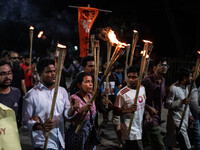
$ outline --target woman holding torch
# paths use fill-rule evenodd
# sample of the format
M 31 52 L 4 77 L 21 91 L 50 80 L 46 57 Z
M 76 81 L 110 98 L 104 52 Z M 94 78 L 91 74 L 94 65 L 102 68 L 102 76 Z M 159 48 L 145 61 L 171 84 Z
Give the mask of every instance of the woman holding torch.
M 94 102 L 90 103 L 91 95 L 92 90 L 93 92 L 93 84 L 92 77 L 89 73 L 85 72 L 80 72 L 82 73 L 79 73 L 76 80 L 77 80 L 77 86 L 78 86 L 80 90 L 76 93 L 72 95 L 71 94 L 70 100 L 73 105 L 74 100 L 78 101 L 79 103 L 79 107 L 75 112 L 75 116 L 71 119 L 71 123 L 68 128 L 66 132 L 66 150 L 96 150 L 96 146 L 92 143 L 92 130 L 94 126 L 93 125 L 96 113 L 96 109 L 95 104 Z M 84 118 L 83 117 L 86 111 L 87 112 L 88 112 L 85 118 L 83 126 L 78 134 L 75 133 L 75 130 L 79 121 Z

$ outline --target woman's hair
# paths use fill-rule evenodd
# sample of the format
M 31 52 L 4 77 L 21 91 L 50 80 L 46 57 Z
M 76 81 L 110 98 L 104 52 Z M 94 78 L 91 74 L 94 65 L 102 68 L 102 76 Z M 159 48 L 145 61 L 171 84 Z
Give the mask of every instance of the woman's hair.
M 36 65 L 38 73 L 42 73 L 44 70 L 44 68 L 51 64 L 55 65 L 55 64 L 54 60 L 53 60 L 48 57 L 44 58 L 40 59 L 40 60 L 37 65 L 37 67 Z
M 91 76 L 89 73 L 85 72 L 80 72 L 77 76 L 76 80 L 77 84 L 81 84 L 83 81 L 85 76 Z

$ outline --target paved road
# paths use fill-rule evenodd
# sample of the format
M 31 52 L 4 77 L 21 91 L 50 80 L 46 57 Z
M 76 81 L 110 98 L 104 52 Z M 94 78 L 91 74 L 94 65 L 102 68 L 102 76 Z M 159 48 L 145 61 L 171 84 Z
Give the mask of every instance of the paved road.
M 97 147 L 97 150 L 118 150 L 118 143 L 117 139 L 112 123 L 111 118 L 110 121 L 106 124 L 104 124 L 101 131 L 104 134 L 101 134 L 102 141 L 102 145 Z M 22 150 L 33 150 L 33 148 L 31 144 L 31 140 L 28 131 L 22 127 L 19 130 L 20 137 L 22 148 Z M 167 114 L 167 110 L 165 109 L 163 109 L 162 114 L 162 118 L 165 119 Z M 166 132 L 166 123 L 163 123 L 161 127 L 161 130 L 164 132 Z M 178 150 L 177 148 L 176 150 Z

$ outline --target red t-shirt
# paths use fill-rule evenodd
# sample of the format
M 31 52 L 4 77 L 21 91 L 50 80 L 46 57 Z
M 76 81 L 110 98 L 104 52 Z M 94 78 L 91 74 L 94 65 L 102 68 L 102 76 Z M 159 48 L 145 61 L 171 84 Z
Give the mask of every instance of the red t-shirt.
M 25 74 L 25 70 L 30 66 L 27 66 L 24 62 L 23 64 L 22 62 L 21 67 L 24 71 L 25 75 L 25 83 L 26 87 L 30 87 L 33 86 L 32 78 L 32 74 L 33 68 L 31 65 L 31 71 L 28 70 Z

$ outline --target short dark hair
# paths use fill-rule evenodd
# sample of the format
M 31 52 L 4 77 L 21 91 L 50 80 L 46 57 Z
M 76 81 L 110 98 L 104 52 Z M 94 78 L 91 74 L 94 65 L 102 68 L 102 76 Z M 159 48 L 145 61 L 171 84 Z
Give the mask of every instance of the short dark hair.
M 118 63 L 115 67 L 115 69 L 120 69 L 125 67 L 120 63 Z
M 24 57 L 25 59 L 30 58 L 30 57 L 27 53 Z
M 51 64 L 55 65 L 55 64 L 54 60 L 50 59 L 49 57 L 45 57 L 45 58 L 40 59 L 36 67 L 37 67 L 37 71 L 38 73 L 42 73 L 44 70 L 44 68 Z
M 130 66 L 127 70 L 127 74 L 132 73 L 137 73 L 139 76 L 139 70 L 138 66 Z
M 91 76 L 89 73 L 85 72 L 81 72 L 77 75 L 76 82 L 77 84 L 81 84 L 85 76 Z
M 94 57 L 92 56 L 87 56 L 83 58 L 81 62 L 81 64 L 84 68 L 86 66 L 88 61 L 94 61 Z
M 10 67 L 11 68 L 12 68 L 9 62 L 5 61 L 4 59 L 0 59 L 0 67 L 5 65 L 9 65 Z
M 154 64 L 153 62 L 154 66 L 156 66 L 161 62 L 162 63 L 166 61 L 167 61 L 166 57 L 156 57 L 154 60 Z
M 183 80 L 185 76 L 186 77 L 189 77 L 191 72 L 191 70 L 189 70 L 189 69 L 185 67 L 181 67 L 180 69 L 179 67 L 177 74 L 177 78 L 179 82 Z

